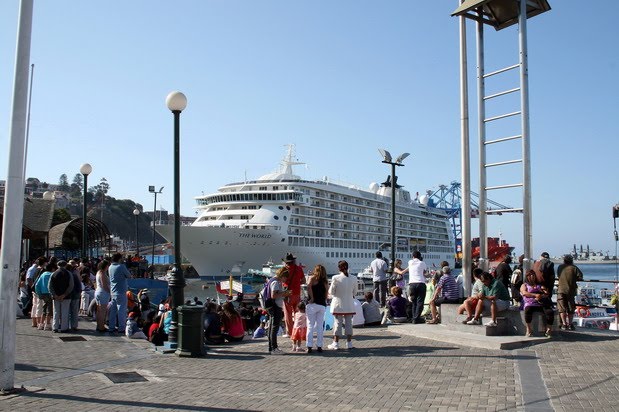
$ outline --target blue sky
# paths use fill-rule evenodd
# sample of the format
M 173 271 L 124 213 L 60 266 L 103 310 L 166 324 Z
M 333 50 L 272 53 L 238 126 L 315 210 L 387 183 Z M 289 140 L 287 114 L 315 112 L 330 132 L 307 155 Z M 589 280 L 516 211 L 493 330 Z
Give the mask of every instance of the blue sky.
M 306 179 L 328 177 L 362 187 L 384 180 L 390 169 L 380 162 L 377 148 L 412 154 L 398 171 L 399 182 L 414 194 L 460 179 L 458 20 L 450 16 L 458 1 L 268 1 L 104 1 L 35 1 L 31 58 L 35 70 L 27 175 L 56 184 L 62 172 L 72 177 L 85 161 L 94 167 L 88 183 L 107 178 L 115 198 L 130 198 L 152 210 L 148 185 L 166 186 L 159 203 L 168 210 L 173 208 L 172 117 L 164 102 L 169 91 L 182 90 L 190 101 L 181 118 L 182 168 L 181 207 L 184 214 L 193 214 L 194 196 L 212 192 L 225 183 L 257 177 L 275 169 L 288 143 L 296 143 L 298 159 L 308 164 L 296 171 Z M 552 11 L 529 20 L 529 50 L 534 254 L 547 250 L 556 255 L 569 251 L 575 242 L 614 254 L 611 207 L 618 202 L 619 92 L 618 1 L 599 0 L 586 7 L 577 0 L 551 0 Z M 18 0 L 0 2 L 0 148 L 7 148 L 14 67 Z M 517 63 L 516 27 L 498 32 L 486 30 L 487 71 Z M 490 217 L 489 234 L 502 235 L 522 253 L 522 215 Z M 472 165 L 477 164 L 474 64 L 474 26 L 469 23 Z M 492 199 L 514 207 L 520 204 L 520 191 L 491 194 Z M 516 171 L 507 169 L 489 183 L 517 183 Z M 507 146 L 492 161 L 518 158 L 517 149 Z M 6 179 L 8 158 L 0 153 L 0 179 Z M 506 82 L 489 88 L 507 89 L 516 85 Z M 475 171 L 471 179 L 474 192 L 479 190 Z M 506 129 L 496 131 L 497 137 L 511 133 Z

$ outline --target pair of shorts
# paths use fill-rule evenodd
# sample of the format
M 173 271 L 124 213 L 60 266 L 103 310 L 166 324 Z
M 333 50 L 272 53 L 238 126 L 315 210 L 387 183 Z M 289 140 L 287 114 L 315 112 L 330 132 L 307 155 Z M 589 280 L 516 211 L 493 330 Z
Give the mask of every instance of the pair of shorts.
M 576 306 L 575 301 L 575 297 L 567 294 L 557 294 L 557 306 L 559 313 L 574 313 Z
M 110 294 L 102 290 L 100 291 L 96 291 L 95 294 L 95 299 L 98 305 L 105 306 L 109 304 L 111 298 Z
M 496 299 L 495 301 L 497 310 L 498 312 L 507 310 L 510 306 L 510 302 L 502 300 Z M 484 299 L 483 302 L 484 306 L 484 310 L 490 311 L 491 305 L 491 301 Z
M 444 297 L 441 296 L 441 297 L 436 298 L 435 302 L 434 302 L 436 306 L 439 306 L 444 303 L 447 304 L 455 304 L 460 303 L 459 300 L 460 299 L 448 299 Z
M 39 296 L 39 302 L 41 303 L 41 307 L 40 316 L 51 316 L 52 314 L 52 299 L 51 294 L 43 294 Z

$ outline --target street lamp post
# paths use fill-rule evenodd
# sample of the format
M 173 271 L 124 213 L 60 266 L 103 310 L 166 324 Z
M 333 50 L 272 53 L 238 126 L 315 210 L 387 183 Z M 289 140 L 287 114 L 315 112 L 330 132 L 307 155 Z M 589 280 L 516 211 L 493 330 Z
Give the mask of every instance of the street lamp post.
M 136 207 L 133 211 L 133 215 L 135 216 L 135 232 L 136 252 L 136 256 L 138 256 L 138 258 L 140 254 L 139 251 L 139 235 L 138 218 L 140 214 L 140 210 Z
M 155 252 L 156 230 L 155 230 L 157 218 L 156 220 L 157 195 L 157 194 L 161 194 L 164 187 L 160 187 L 159 191 L 155 191 L 155 186 L 149 186 L 149 192 L 153 193 L 154 195 L 153 221 L 153 227 L 152 246 L 151 265 L 155 264 L 154 260 Z
M 80 166 L 80 172 L 83 176 L 83 211 L 82 216 L 83 220 L 82 235 L 82 240 L 81 257 L 86 259 L 87 251 L 87 220 L 87 182 L 88 176 L 92 171 L 92 167 L 89 163 L 85 163 Z
M 47 191 L 43 193 L 43 199 L 47 201 L 55 202 L 55 195 L 53 191 Z M 49 228 L 47 228 L 46 239 L 46 256 L 49 257 Z
M 389 273 L 393 273 L 394 268 L 396 245 L 396 212 L 395 208 L 396 194 L 396 176 L 395 172 L 396 166 L 404 166 L 402 162 L 405 158 L 409 156 L 409 153 L 404 153 L 399 156 L 393 161 L 389 152 L 383 149 L 379 149 L 380 154 L 384 157 L 382 163 L 391 164 L 391 248 L 391 252 L 389 269 Z
M 182 268 L 180 234 L 180 115 L 187 105 L 187 98 L 183 93 L 176 91 L 169 94 L 166 99 L 166 104 L 168 108 L 172 113 L 174 118 L 174 245 L 175 255 L 174 266 L 170 275 L 168 282 L 172 297 L 172 318 L 168 340 L 170 349 L 178 347 L 178 312 L 177 308 L 184 303 L 184 290 L 185 282 Z

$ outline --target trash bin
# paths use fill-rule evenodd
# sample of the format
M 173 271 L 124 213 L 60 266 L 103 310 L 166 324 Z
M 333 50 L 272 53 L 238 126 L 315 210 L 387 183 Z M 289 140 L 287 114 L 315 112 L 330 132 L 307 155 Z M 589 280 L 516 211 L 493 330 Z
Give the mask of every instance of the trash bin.
M 178 343 L 176 355 L 184 357 L 198 357 L 205 356 L 204 337 L 204 308 L 201 306 L 186 306 L 184 305 L 177 308 L 178 314 Z

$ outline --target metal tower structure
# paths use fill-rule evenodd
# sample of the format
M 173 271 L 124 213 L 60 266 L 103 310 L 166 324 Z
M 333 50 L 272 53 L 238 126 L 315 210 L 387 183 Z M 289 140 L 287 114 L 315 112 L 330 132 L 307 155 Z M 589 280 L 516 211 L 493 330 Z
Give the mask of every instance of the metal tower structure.
M 480 267 L 488 269 L 487 215 L 509 212 L 523 212 L 523 225 L 524 265 L 527 270 L 532 262 L 532 223 L 529 106 L 527 19 L 550 10 L 547 0 L 463 0 L 451 15 L 476 21 L 477 61 L 477 124 L 479 143 L 479 204 Z M 518 63 L 490 72 L 486 72 L 485 63 L 484 25 L 491 26 L 498 31 L 516 24 L 518 25 Z M 514 189 L 521 190 L 522 207 L 493 210 L 487 207 L 488 191 Z M 521 165 L 522 182 L 488 185 L 487 172 L 512 164 Z M 505 160 L 488 161 L 487 156 L 488 147 L 505 146 L 505 142 L 520 141 L 520 158 Z M 514 70 L 518 71 L 519 84 L 491 94 L 486 93 L 486 80 L 497 75 L 501 79 L 503 74 Z M 489 126 L 499 124 L 506 119 L 518 118 L 520 131 L 513 135 L 487 137 L 490 133 Z M 515 110 L 488 116 L 486 109 L 490 103 L 499 105 L 506 102 L 505 96 L 519 96 L 519 107 Z M 461 39 L 461 47 L 465 48 L 461 55 L 461 71 L 466 73 L 466 42 Z M 467 182 L 471 172 L 463 168 L 463 181 Z M 464 249 L 464 263 L 469 257 L 470 249 Z M 462 119 L 468 119 L 468 105 L 462 115 Z M 466 229 L 471 226 L 467 215 L 464 221 Z M 505 174 L 497 173 L 495 177 L 503 178 Z M 461 94 L 469 93 L 462 87 Z M 467 100 L 469 96 L 462 96 L 462 100 Z M 468 134 L 467 129 L 462 135 Z M 465 202 L 471 202 L 468 197 Z M 461 29 L 461 36 L 465 31 Z

